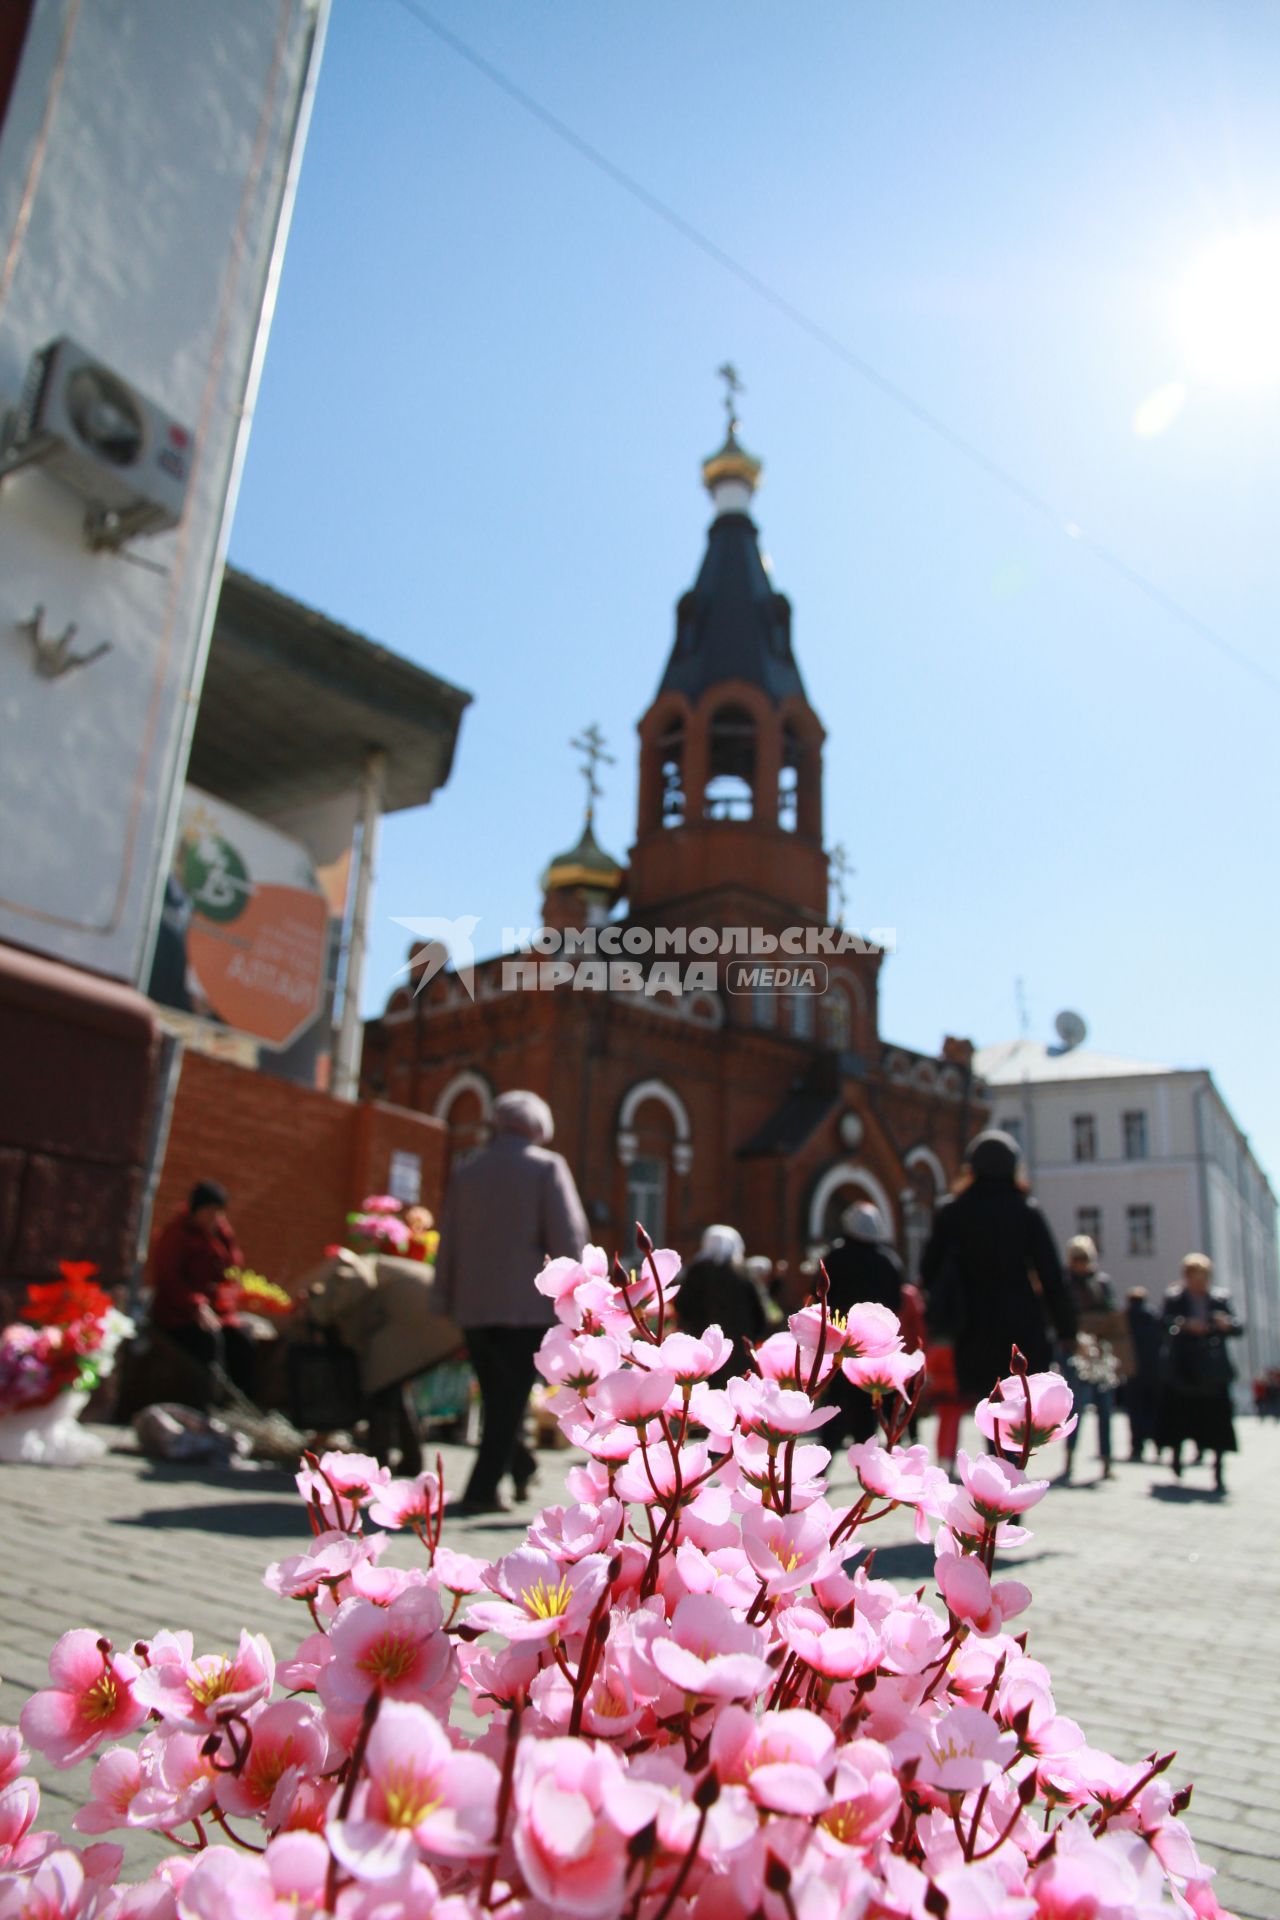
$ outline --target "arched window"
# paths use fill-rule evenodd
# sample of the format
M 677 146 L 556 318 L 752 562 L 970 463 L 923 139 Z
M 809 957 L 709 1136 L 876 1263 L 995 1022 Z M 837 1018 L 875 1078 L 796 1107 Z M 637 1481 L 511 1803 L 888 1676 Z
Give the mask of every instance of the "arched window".
M 937 1203 L 946 1190 L 945 1173 L 936 1155 L 922 1144 L 910 1150 L 905 1157 L 908 1184 L 901 1197 L 903 1218 L 903 1252 L 909 1280 L 918 1277 L 920 1259 L 929 1236 Z
M 798 828 L 800 771 L 804 747 L 790 722 L 784 728 L 778 800 L 778 824 L 784 831 L 795 832 Z
M 448 1128 L 448 1162 L 450 1167 L 485 1143 L 489 1132 L 489 1115 L 492 1103 L 492 1091 L 484 1077 L 473 1070 L 465 1069 L 455 1075 L 446 1085 L 435 1102 L 434 1113 Z
M 790 1026 L 793 1037 L 806 1041 L 812 1040 L 814 1033 L 814 996 L 805 992 L 798 992 L 790 995 Z
M 691 1133 L 688 1112 L 678 1094 L 663 1081 L 649 1080 L 635 1084 L 625 1096 L 619 1114 L 616 1142 L 618 1157 L 625 1172 L 623 1233 L 627 1243 L 627 1264 L 634 1264 L 638 1255 L 633 1238 L 637 1220 L 658 1245 L 671 1236 L 670 1201 L 673 1177 L 687 1172 L 692 1158 Z
M 711 721 L 705 807 L 706 816 L 712 820 L 749 820 L 753 817 L 756 756 L 756 731 L 754 719 L 746 709 L 731 704 L 718 708 Z
M 852 1024 L 849 997 L 843 985 L 832 981 L 822 1000 L 822 1022 L 823 1036 L 827 1045 L 835 1051 L 848 1051 L 851 1045 Z
M 660 774 L 661 804 L 661 824 L 665 829 L 683 824 L 686 812 L 684 784 L 684 727 L 682 719 L 676 718 L 665 729 L 659 739 L 657 749 Z

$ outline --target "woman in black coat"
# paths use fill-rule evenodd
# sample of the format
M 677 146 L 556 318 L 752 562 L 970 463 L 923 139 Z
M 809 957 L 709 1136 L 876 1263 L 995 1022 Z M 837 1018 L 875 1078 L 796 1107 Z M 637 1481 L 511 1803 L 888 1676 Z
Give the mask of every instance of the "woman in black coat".
M 1158 1404 L 1155 1439 L 1158 1450 L 1169 1447 L 1174 1476 L 1182 1475 L 1181 1449 L 1185 1440 L 1214 1456 L 1214 1490 L 1224 1493 L 1222 1454 L 1237 1450 L 1230 1393 L 1235 1371 L 1224 1343 L 1244 1332 L 1226 1293 L 1211 1290 L 1212 1262 L 1203 1254 L 1189 1254 L 1182 1263 L 1182 1287 L 1169 1291 L 1162 1316 L 1167 1330 L 1164 1354 L 1164 1379 Z
M 1011 1349 L 1016 1343 L 1032 1372 L 1048 1370 L 1052 1356 L 1049 1319 L 1064 1347 L 1073 1345 L 1078 1327 L 1053 1236 L 1037 1204 L 1017 1179 L 1019 1149 L 1011 1136 L 994 1130 L 978 1135 L 965 1153 L 970 1183 L 938 1208 L 920 1266 L 931 1330 L 953 1344 L 958 1390 L 968 1399 L 984 1398 L 1010 1369 Z

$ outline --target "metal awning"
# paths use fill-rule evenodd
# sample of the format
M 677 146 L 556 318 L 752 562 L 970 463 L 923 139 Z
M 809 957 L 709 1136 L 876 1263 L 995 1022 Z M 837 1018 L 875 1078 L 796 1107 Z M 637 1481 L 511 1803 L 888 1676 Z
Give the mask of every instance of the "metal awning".
M 386 755 L 384 812 L 425 805 L 450 772 L 462 714 L 473 696 L 375 642 L 234 568 L 225 571 L 187 773 L 192 784 L 263 818 L 357 789 L 371 748 Z

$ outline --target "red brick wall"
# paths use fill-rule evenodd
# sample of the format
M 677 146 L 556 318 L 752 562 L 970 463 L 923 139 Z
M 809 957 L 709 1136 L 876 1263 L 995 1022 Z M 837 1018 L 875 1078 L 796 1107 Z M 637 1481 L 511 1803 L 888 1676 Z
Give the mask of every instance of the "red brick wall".
M 419 1155 L 423 1165 L 422 1201 L 438 1213 L 442 1192 L 446 1130 L 429 1116 L 377 1103 L 344 1104 L 323 1093 L 190 1052 L 184 1058 L 154 1217 L 157 1229 L 181 1206 L 198 1178 L 216 1179 L 230 1192 L 230 1215 L 248 1263 L 284 1285 L 318 1263 L 325 1245 L 340 1238 L 345 1214 L 368 1193 L 387 1189 L 392 1151 L 398 1148 Z

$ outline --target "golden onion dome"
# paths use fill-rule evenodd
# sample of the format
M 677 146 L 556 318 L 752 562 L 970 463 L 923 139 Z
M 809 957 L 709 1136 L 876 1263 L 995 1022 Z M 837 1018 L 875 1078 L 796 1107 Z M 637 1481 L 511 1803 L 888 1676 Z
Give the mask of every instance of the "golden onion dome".
M 578 889 L 615 894 L 620 890 L 626 871 L 613 856 L 599 846 L 592 829 L 592 822 L 589 815 L 581 835 L 574 847 L 553 857 L 541 878 L 542 891 Z
M 762 471 L 762 462 L 743 448 L 736 438 L 736 422 L 731 421 L 725 441 L 720 449 L 703 462 L 701 471 L 704 484 L 714 497 L 721 483 L 735 481 L 745 486 L 750 496 L 756 490 Z

